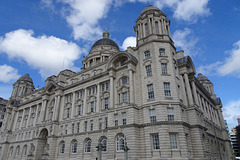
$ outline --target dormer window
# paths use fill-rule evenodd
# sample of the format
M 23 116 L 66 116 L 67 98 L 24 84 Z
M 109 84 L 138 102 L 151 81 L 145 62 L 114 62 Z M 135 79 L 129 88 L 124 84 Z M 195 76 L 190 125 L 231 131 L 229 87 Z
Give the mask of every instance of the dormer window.
M 83 76 L 82 74 L 81 79 L 84 80 L 85 78 L 84 74 Z

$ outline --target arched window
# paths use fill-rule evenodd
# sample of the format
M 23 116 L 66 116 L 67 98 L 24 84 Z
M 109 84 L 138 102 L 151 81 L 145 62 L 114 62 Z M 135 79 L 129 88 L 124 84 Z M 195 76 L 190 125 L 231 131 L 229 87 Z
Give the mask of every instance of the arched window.
M 117 135 L 117 151 L 122 150 L 124 150 L 125 142 L 125 138 L 124 134 L 120 133 L 122 134 Z
M 27 146 L 26 144 L 23 148 L 23 155 L 26 156 L 27 154 Z
M 63 141 L 61 141 L 59 147 L 60 145 L 60 150 L 59 151 L 60 153 L 64 153 L 65 149 L 65 142 Z
M 9 156 L 12 156 L 13 154 L 13 147 L 10 147 L 9 154 Z
M 20 146 L 17 146 L 16 151 L 16 155 L 19 155 L 20 153 Z
M 102 137 L 100 140 L 100 142 L 102 146 L 102 151 L 107 151 L 107 138 L 106 137 Z
M 87 139 L 85 145 L 85 152 L 91 152 L 91 139 Z
M 72 143 L 72 153 L 76 153 L 77 151 L 77 140 L 73 140 Z

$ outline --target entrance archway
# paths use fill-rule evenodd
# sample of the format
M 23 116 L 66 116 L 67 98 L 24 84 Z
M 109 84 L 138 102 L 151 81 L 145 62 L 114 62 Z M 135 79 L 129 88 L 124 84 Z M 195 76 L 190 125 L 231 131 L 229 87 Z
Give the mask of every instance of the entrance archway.
M 48 130 L 45 128 L 43 128 L 40 132 L 36 141 L 36 159 L 40 159 L 42 160 L 47 159 L 48 155 L 48 153 L 49 147 L 47 142 L 48 136 Z

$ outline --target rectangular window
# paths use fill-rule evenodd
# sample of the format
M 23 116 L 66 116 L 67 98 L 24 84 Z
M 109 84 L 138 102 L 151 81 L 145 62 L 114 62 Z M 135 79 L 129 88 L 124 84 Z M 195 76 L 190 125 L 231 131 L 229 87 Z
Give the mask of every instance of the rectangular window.
M 103 129 L 102 128 L 102 119 L 99 119 L 99 130 Z
M 105 109 L 108 109 L 109 105 L 109 98 L 105 98 Z
M 147 84 L 148 94 L 148 98 L 150 99 L 154 99 L 154 93 L 153 84 L 149 84 L 148 86 Z
M 109 127 L 108 126 L 108 117 L 105 117 L 105 128 Z
M 103 92 L 105 88 L 105 84 L 103 82 L 102 87 L 102 92 Z
M 167 69 L 167 63 L 162 63 L 161 66 L 162 70 L 162 74 L 168 74 Z
M 128 102 L 128 92 L 124 92 L 123 95 L 123 102 Z
M 106 91 L 108 91 L 109 87 L 109 83 L 107 81 L 106 86 Z
M 149 50 L 144 52 L 145 58 L 149 58 L 150 56 L 150 51 Z
M 149 110 L 150 114 L 150 121 L 152 122 L 156 122 L 156 113 L 155 109 L 151 109 Z
M 67 114 L 66 112 L 66 117 L 69 118 L 70 116 L 70 108 L 67 108 L 66 110 Z
M 168 121 L 174 121 L 174 109 L 172 108 L 167 108 Z
M 146 35 L 144 36 L 148 36 L 149 34 L 149 30 L 147 22 L 145 25 L 145 33 Z
M 126 116 L 126 112 L 124 112 L 123 114 L 122 112 L 122 117 L 123 125 L 126 125 L 127 121 Z
M 65 134 L 68 134 L 68 125 L 65 125 Z
M 173 133 L 170 133 L 169 135 L 170 141 L 171 149 L 177 149 L 178 148 L 177 139 L 177 134 Z
M 115 126 L 118 126 L 118 114 L 114 114 L 114 121 L 115 119 L 114 123 L 115 121 Z
M 164 93 L 166 97 L 171 97 L 170 84 L 169 82 L 164 82 Z
M 93 111 L 94 113 L 94 102 L 93 100 L 90 104 L 91 106 L 90 105 L 91 109 L 90 107 L 92 113 Z
M 80 123 L 78 121 L 77 126 L 77 133 L 81 132 L 80 131 Z
M 87 121 L 85 121 L 84 124 L 84 131 L 87 132 Z
M 92 132 L 93 130 L 93 120 L 91 120 L 90 123 L 90 128 Z
M 91 88 L 89 88 L 89 95 L 91 95 Z
M 73 122 L 72 127 L 72 135 L 74 133 L 74 129 L 75 125 Z
M 151 65 L 147 65 L 146 67 L 145 65 L 146 71 L 146 73 L 147 77 L 148 77 L 152 76 L 152 72 Z
M 152 139 L 153 147 L 154 151 L 156 149 L 160 149 L 159 139 L 159 135 L 157 134 L 152 134 Z
M 78 105 L 78 115 L 81 115 L 81 111 L 82 109 L 81 105 Z
M 95 87 L 92 87 L 92 94 L 95 94 Z
M 123 77 L 122 80 L 122 85 L 126 85 L 128 83 L 127 78 L 128 77 Z
M 163 48 L 159 49 L 159 55 L 161 56 L 165 56 L 165 49 L 161 49 Z

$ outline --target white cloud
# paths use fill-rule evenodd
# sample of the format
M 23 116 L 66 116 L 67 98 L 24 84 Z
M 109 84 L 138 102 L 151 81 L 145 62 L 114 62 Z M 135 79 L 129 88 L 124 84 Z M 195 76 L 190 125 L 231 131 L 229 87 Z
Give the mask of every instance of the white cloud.
M 198 69 L 198 71 L 206 75 L 212 75 L 212 74 L 224 76 L 227 75 L 232 75 L 236 76 L 240 78 L 240 39 L 239 41 L 233 44 L 233 49 L 229 51 L 226 51 L 229 53 L 229 57 L 227 57 L 224 61 L 220 62 L 220 61 L 207 65 L 203 66 L 200 66 Z
M 69 25 L 73 31 L 73 36 L 75 40 L 82 40 L 93 41 L 99 38 L 101 34 L 102 30 L 101 26 L 99 25 L 99 21 L 107 16 L 109 11 L 112 6 L 119 7 L 126 3 L 136 3 L 136 2 L 140 3 L 153 4 L 161 9 L 165 8 L 169 8 L 173 11 L 173 16 L 177 19 L 187 21 L 193 23 L 197 21 L 198 17 L 207 16 L 210 14 L 210 10 L 207 6 L 209 0 L 200 0 L 196 1 L 190 0 L 142 0 L 92 0 L 60 0 L 56 1 L 50 0 L 42 0 L 44 6 L 46 6 L 53 10 L 54 10 L 54 3 L 59 2 L 66 5 L 64 9 L 62 7 L 63 15 Z
M 173 16 L 177 19 L 188 21 L 193 23 L 196 22 L 198 17 L 201 16 L 206 16 L 210 15 L 210 10 L 207 6 L 209 0 L 196 0 L 198 1 L 190 0 L 181 0 L 183 1 L 178 1 L 174 10 L 174 14 Z
M 211 14 L 210 9 L 207 7 L 209 0 L 196 0 L 198 1 L 190 0 L 157 0 L 159 1 L 153 0 L 127 0 L 130 2 L 136 2 L 136 1 L 144 3 L 153 4 L 153 5 L 158 7 L 161 9 L 165 8 L 169 8 L 171 9 L 173 13 L 173 17 L 179 20 L 182 20 L 193 23 L 197 22 L 197 21 L 199 17 L 208 16 Z
M 79 47 L 74 43 L 61 39 L 51 36 L 45 36 L 45 35 L 38 37 L 33 37 L 33 30 L 26 30 L 20 29 L 5 34 L 5 37 L 0 37 L 0 52 L 6 53 L 11 59 L 15 58 L 25 61 L 30 66 L 34 68 L 39 69 L 40 75 L 44 78 L 53 74 L 56 74 L 63 69 L 67 68 L 75 70 L 78 69 L 74 65 L 74 61 L 78 59 L 81 51 Z
M 132 47 L 136 47 L 136 37 L 131 36 L 129 37 L 128 37 L 124 40 L 122 45 L 121 48 L 121 49 L 126 50 L 127 48 L 127 47 L 131 46 Z
M 226 106 L 223 107 L 223 112 L 224 120 L 225 118 L 228 122 L 228 125 L 230 129 L 231 129 L 237 125 L 237 118 L 240 118 L 240 99 L 238 100 L 229 102 Z
M 18 74 L 18 70 L 12 67 L 5 64 L 4 65 L 0 65 L 0 76 L 1 74 L 0 78 L 0 82 L 2 82 L 6 83 L 15 81 L 21 76 Z
M 222 75 L 234 74 L 237 75 L 239 78 L 240 76 L 240 39 L 239 41 L 233 44 L 233 49 L 230 51 L 229 52 L 230 56 L 227 58 L 225 60 L 223 64 L 224 65 L 222 65 L 216 70 Z
M 197 41 L 198 43 L 198 38 L 194 37 L 193 35 L 193 31 L 191 29 L 187 28 L 183 29 L 185 30 L 177 30 L 174 32 L 172 37 L 176 47 L 180 47 L 180 48 L 185 51 L 183 52 L 187 55 L 189 55 L 193 56 L 198 54 L 199 52 L 198 48 L 196 47 Z
M 112 3 L 112 0 L 100 0 L 102 1 L 96 0 L 85 0 L 87 1 L 81 0 L 60 0 L 60 2 L 61 2 L 68 5 L 69 7 L 64 13 L 64 17 L 65 17 L 68 24 L 72 27 L 74 39 L 79 39 L 88 40 L 92 41 L 98 39 L 101 34 L 102 30 L 98 23 L 100 19 L 106 17 Z

